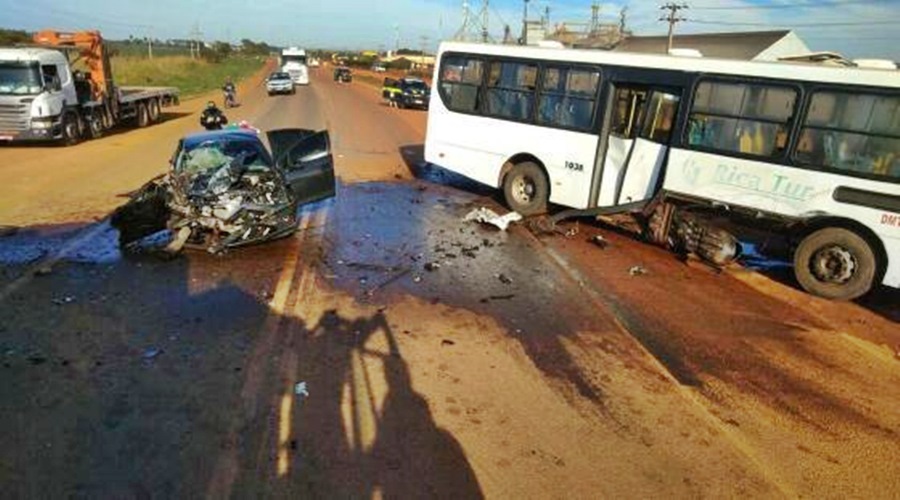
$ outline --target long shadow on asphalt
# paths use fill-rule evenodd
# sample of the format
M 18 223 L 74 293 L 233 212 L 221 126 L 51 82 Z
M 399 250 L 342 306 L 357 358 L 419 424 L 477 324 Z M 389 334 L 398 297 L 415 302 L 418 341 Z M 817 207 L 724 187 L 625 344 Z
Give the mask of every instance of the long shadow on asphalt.
M 289 239 L 216 257 L 195 252 L 166 263 L 150 256 L 101 259 L 64 260 L 0 303 L 0 358 L 4 382 L 0 386 L 0 417 L 4 446 L 0 447 L 0 482 L 12 497 L 135 498 L 206 497 L 214 480 L 224 480 L 234 495 L 260 497 L 282 492 L 321 497 L 373 497 L 377 490 L 390 497 L 422 497 L 446 494 L 461 498 L 481 497 L 480 487 L 458 441 L 436 425 L 424 399 L 411 386 L 409 371 L 383 315 L 351 319 L 331 310 L 320 318 L 279 315 L 269 305 L 269 294 L 295 239 Z M 361 357 L 363 371 L 373 358 L 383 366 L 387 393 L 380 412 L 354 406 L 350 420 L 342 414 L 341 397 Z M 306 381 L 310 396 L 294 401 L 287 451 L 289 468 L 279 477 L 276 460 L 279 426 L 275 423 L 286 386 Z M 345 436 L 361 436 L 359 428 L 372 423 L 373 441 L 365 447 Z M 390 347 L 387 353 L 370 352 L 365 341 L 380 335 Z M 238 468 L 221 471 L 217 465 L 230 453 L 236 453 Z M 296 371 L 282 372 L 287 356 L 297 357 Z M 67 226 L 62 232 L 43 227 L 37 233 L 68 234 L 79 228 Z M 4 268 L 28 266 L 28 258 L 16 264 L 4 263 Z M 359 415 L 376 413 L 374 420 L 360 422 Z M 35 231 L 24 228 L 21 235 L 33 237 Z M 312 259 L 302 249 L 299 259 Z M 101 241 L 116 236 L 103 232 Z

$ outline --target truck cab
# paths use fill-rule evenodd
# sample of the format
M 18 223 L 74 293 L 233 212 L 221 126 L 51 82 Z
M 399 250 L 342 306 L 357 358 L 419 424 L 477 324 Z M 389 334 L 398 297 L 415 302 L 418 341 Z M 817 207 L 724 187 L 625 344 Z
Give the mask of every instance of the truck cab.
M 56 50 L 33 48 L 17 48 L 13 49 L 0 49 L 0 140 L 44 140 L 62 137 L 62 118 L 64 111 L 78 105 L 78 94 L 72 71 L 64 54 Z

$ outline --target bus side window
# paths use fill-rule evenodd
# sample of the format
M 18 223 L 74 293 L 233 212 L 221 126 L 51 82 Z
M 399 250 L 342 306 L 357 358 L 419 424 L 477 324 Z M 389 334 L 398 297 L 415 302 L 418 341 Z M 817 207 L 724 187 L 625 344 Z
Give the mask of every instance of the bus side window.
M 483 74 L 483 60 L 464 56 L 449 56 L 444 58 L 441 70 L 439 92 L 443 102 L 451 111 L 472 112 L 480 111 L 481 106 L 478 98 Z
M 825 91 L 813 93 L 807 115 L 802 123 L 801 136 L 794 158 L 800 164 L 891 178 L 900 180 L 900 97 Z
M 792 124 L 797 93 L 794 89 L 770 85 L 702 81 L 697 87 L 688 121 L 687 138 L 688 145 L 702 148 L 751 156 L 772 157 L 782 156 L 787 148 L 788 135 Z

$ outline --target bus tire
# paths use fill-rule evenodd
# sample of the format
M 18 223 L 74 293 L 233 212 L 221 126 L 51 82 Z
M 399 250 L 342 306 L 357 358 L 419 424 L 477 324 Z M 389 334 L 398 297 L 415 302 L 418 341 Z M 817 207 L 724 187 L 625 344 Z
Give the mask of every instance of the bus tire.
M 508 172 L 503 181 L 503 189 L 505 200 L 510 209 L 526 216 L 546 214 L 549 197 L 549 183 L 543 169 L 536 163 L 528 161 L 517 164 Z
M 148 126 L 150 122 L 147 107 L 145 103 L 138 103 L 136 111 L 136 121 L 137 127 L 142 128 Z
M 809 234 L 801 241 L 794 253 L 794 272 L 797 280 L 803 289 L 812 294 L 829 299 L 842 300 L 853 300 L 866 294 L 873 287 L 878 267 L 876 255 L 871 246 L 863 237 L 848 229 L 837 227 L 828 227 Z

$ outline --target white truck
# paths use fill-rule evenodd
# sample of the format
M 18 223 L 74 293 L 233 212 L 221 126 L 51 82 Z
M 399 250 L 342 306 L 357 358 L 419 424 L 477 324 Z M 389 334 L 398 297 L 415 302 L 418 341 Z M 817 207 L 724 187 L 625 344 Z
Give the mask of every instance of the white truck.
M 309 74 L 307 62 L 307 54 L 305 50 L 295 47 L 282 49 L 281 58 L 281 67 L 282 71 L 289 74 L 296 85 L 309 85 Z
M 86 138 L 98 138 L 107 130 L 121 123 L 129 123 L 142 128 L 161 119 L 161 107 L 178 104 L 178 89 L 157 87 L 119 87 L 114 84 L 108 55 L 99 32 L 93 31 L 70 33 L 43 31 L 34 35 L 35 47 L 0 48 L 0 142 L 13 141 L 56 141 L 66 145 L 72 145 Z M 86 70 L 73 69 L 73 64 L 82 60 Z

